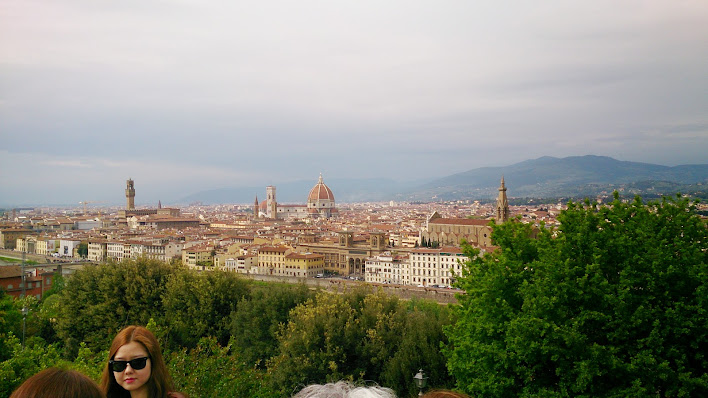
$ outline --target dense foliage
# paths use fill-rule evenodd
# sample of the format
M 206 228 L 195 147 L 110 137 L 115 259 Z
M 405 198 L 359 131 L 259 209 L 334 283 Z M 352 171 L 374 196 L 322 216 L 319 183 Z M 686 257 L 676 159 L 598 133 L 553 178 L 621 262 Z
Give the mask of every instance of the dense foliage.
M 279 353 L 267 364 L 275 385 L 285 397 L 307 384 L 346 379 L 357 381 L 372 380 L 394 389 L 404 397 L 415 388 L 412 377 L 420 368 L 427 369 L 430 385 L 442 387 L 451 384 L 440 348 L 440 343 L 446 340 L 441 329 L 451 321 L 447 308 L 434 304 L 427 307 L 424 303 L 412 302 L 406 305 L 396 298 L 382 293 L 370 294 L 355 292 L 344 295 L 336 295 L 323 292 L 294 309 L 287 324 L 283 324 L 278 335 Z
M 707 396 L 708 391 L 708 231 L 705 224 L 695 213 L 694 204 L 679 197 L 645 204 L 639 198 L 628 204 L 616 197 L 608 206 L 573 203 L 559 216 L 559 228 L 537 230 L 515 221 L 494 227 L 493 241 L 501 250 L 469 263 L 457 284 L 468 292 L 461 297 L 456 324 L 445 329 L 451 343 L 446 351 L 449 369 L 459 388 L 477 396 L 514 397 L 550 397 Z M 468 255 L 475 253 L 468 247 Z
M 124 326 L 134 324 L 145 325 L 154 314 L 164 313 L 162 298 L 165 294 L 168 278 L 178 270 L 174 266 L 157 261 L 147 259 L 136 261 L 125 261 L 119 264 L 111 263 L 86 268 L 74 274 L 62 294 L 61 303 L 57 320 L 57 332 L 71 356 L 75 355 L 80 342 L 84 342 L 95 351 L 108 348 L 115 334 Z
M 249 294 L 248 282 L 235 274 L 219 271 L 199 273 L 182 271 L 173 273 L 165 286 L 165 291 L 162 297 L 164 312 L 161 323 L 167 326 L 170 343 L 170 347 L 179 347 L 194 348 L 201 337 L 215 337 L 220 344 L 225 345 L 229 339 L 229 317 L 234 312 L 239 301 Z
M 74 274 L 66 283 L 60 277 L 41 303 L 29 297 L 20 301 L 0 294 L 0 398 L 5 397 L 27 377 L 49 366 L 61 366 L 76 369 L 98 380 L 106 359 L 110 342 L 117 331 L 129 324 L 147 325 L 161 341 L 167 364 L 179 390 L 195 397 L 247 396 L 260 397 L 289 396 L 306 383 L 320 383 L 339 378 L 391 386 L 406 395 L 419 366 L 429 372 L 431 385 L 446 386 L 451 384 L 440 349 L 443 339 L 442 326 L 451 322 L 447 308 L 428 302 L 403 302 L 383 294 L 369 295 L 362 292 L 335 294 L 313 291 L 304 285 L 267 284 L 248 281 L 233 273 L 192 271 L 178 265 L 140 259 L 88 267 Z M 19 338 L 22 318 L 19 309 L 28 306 L 26 347 L 22 349 Z M 330 352 L 342 351 L 347 355 L 320 355 L 320 341 L 337 342 L 329 347 Z M 301 331 L 325 334 L 302 336 Z M 317 314 L 311 325 L 307 314 Z M 342 319 L 351 324 L 340 329 Z M 307 367 L 298 361 L 307 356 Z
M 230 333 L 234 338 L 231 342 L 232 347 L 238 352 L 246 363 L 263 369 L 267 360 L 274 356 L 278 353 L 278 347 L 277 334 L 281 326 L 288 323 L 290 311 L 297 306 L 313 296 L 313 292 L 304 284 L 295 286 L 272 284 L 264 288 L 253 289 L 250 299 L 239 301 L 236 310 L 230 315 Z

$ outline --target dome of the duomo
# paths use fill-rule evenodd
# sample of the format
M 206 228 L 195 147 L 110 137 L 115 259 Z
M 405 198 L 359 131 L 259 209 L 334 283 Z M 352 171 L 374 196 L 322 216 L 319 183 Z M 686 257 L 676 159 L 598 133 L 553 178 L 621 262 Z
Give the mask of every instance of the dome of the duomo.
M 332 190 L 325 184 L 324 184 L 322 176 L 320 175 L 318 183 L 312 188 L 308 196 L 307 204 L 308 212 L 311 217 L 319 217 L 328 218 L 337 212 L 334 196 Z
M 308 203 L 320 200 L 329 200 L 334 201 L 334 196 L 330 188 L 325 184 L 324 184 L 322 176 L 320 175 L 318 183 L 312 188 L 308 196 Z

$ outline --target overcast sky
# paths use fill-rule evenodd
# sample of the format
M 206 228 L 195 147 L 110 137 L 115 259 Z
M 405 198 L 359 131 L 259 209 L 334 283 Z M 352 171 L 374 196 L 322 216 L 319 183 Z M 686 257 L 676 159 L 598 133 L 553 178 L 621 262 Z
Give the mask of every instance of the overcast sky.
M 483 1 L 293 0 L 282 1 L 194 0 L 0 0 L 0 205 L 99 201 L 124 204 L 125 179 L 135 179 L 137 204 L 167 203 L 203 189 L 242 186 L 262 186 L 301 179 L 365 177 L 383 176 L 400 180 L 440 177 L 484 166 L 503 166 L 542 156 L 604 155 L 624 160 L 670 165 L 708 163 L 708 2 L 704 0 Z

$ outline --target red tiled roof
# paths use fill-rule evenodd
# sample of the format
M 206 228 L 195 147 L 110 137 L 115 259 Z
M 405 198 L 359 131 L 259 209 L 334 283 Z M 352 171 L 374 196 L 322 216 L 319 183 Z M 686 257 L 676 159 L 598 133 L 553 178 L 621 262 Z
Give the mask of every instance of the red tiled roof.
M 307 259 L 324 258 L 324 256 L 320 254 L 306 253 L 291 253 L 286 256 L 287 258 L 298 259 Z
M 20 266 L 11 265 L 9 266 L 0 266 L 0 279 L 5 278 L 21 277 L 22 273 L 21 268 Z
M 454 247 L 442 247 L 444 248 L 439 248 L 435 249 L 431 248 L 422 248 L 412 249 L 411 252 L 414 253 L 431 253 L 429 254 L 438 253 L 453 253 L 458 254 L 463 252 L 460 248 Z
M 439 218 L 435 218 L 428 223 L 433 224 L 456 225 L 472 225 L 487 226 L 491 220 L 469 219 L 459 219 Z
M 308 196 L 308 203 L 313 202 L 320 200 L 329 200 L 334 201 L 334 196 L 330 188 L 324 183 L 321 174 L 319 180 L 319 181 L 311 190 Z
M 288 250 L 286 247 L 280 246 L 279 247 L 265 246 L 266 247 L 262 247 L 257 251 L 262 252 L 280 252 L 284 253 Z

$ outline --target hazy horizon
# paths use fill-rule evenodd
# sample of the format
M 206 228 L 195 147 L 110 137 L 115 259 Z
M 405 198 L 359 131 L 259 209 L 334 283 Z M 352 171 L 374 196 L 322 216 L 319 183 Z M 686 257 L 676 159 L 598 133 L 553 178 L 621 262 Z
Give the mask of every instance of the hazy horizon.
M 706 1 L 597 1 L 592 3 L 425 1 L 356 2 L 268 1 L 253 3 L 181 0 L 165 2 L 70 0 L 0 0 L 0 205 L 95 201 L 120 203 L 127 178 L 135 179 L 140 203 L 169 202 L 198 191 L 238 186 L 262 186 L 300 180 L 359 178 L 430 179 L 482 167 L 501 167 L 544 156 L 563 157 L 593 154 L 622 160 L 671 166 L 708 163 L 708 9 Z

